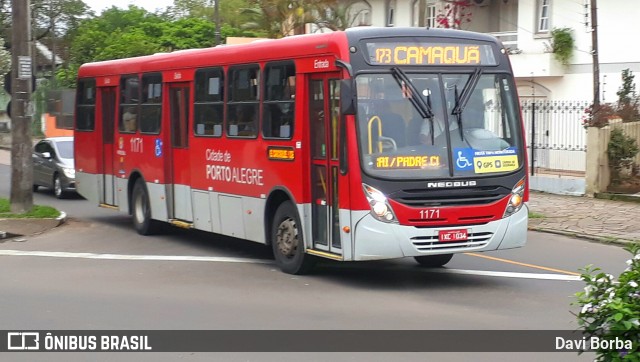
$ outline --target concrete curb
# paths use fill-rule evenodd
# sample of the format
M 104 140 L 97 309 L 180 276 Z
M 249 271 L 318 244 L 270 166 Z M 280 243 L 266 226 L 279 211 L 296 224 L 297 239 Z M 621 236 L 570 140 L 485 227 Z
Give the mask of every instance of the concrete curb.
M 10 218 L 0 219 L 0 230 L 5 233 L 10 234 L 24 236 L 39 234 L 59 226 L 66 222 L 67 218 L 67 214 L 60 210 L 60 215 L 55 218 Z
M 58 225 L 56 225 L 56 227 L 66 222 L 67 218 L 67 214 L 63 211 L 60 211 L 60 214 L 58 218 L 55 219 L 58 221 Z
M 531 231 L 542 232 L 559 235 L 588 240 L 588 241 L 595 242 L 602 244 L 612 244 L 622 246 L 626 246 L 635 243 L 639 243 L 640 241 L 636 240 L 631 240 L 611 237 L 607 237 L 599 236 L 577 232 L 560 230 L 541 227 L 534 226 L 530 226 L 527 228 Z
M 595 195 L 594 193 L 594 198 L 599 199 L 615 201 L 620 201 L 629 202 L 640 203 L 640 197 L 638 196 L 631 195 L 627 194 L 622 194 L 602 193 L 596 193 Z

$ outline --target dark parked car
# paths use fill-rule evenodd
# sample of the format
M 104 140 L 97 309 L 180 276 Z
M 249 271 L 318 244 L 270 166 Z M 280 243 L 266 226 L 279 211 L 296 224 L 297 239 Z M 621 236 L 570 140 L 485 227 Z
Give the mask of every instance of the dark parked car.
M 73 137 L 54 137 L 41 140 L 34 146 L 33 159 L 33 192 L 37 191 L 40 185 L 52 189 L 57 198 L 64 198 L 68 192 L 75 191 L 75 174 L 73 154 Z

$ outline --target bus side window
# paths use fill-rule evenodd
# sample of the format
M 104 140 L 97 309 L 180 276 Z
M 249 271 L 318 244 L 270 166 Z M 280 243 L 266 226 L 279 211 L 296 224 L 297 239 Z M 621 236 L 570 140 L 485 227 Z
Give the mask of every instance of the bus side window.
M 137 75 L 123 76 L 121 82 L 120 118 L 119 121 L 119 131 L 126 133 L 135 133 L 137 130 L 137 119 L 139 111 L 140 90 L 139 89 L 139 80 Z
M 228 72 L 229 86 L 229 98 L 227 104 L 227 135 L 233 137 L 245 137 L 256 138 L 259 121 L 259 99 L 260 69 L 258 65 L 242 65 L 240 66 L 230 67 Z
M 162 78 L 161 74 L 157 73 L 155 74 L 146 74 L 142 76 L 142 103 L 140 107 L 140 129 L 141 133 L 159 134 L 161 124 L 162 94 Z
M 76 93 L 76 113 L 77 117 L 76 130 L 87 131 L 93 131 L 95 127 L 95 98 L 96 84 L 95 79 L 84 79 L 78 81 Z
M 195 95 L 194 118 L 194 134 L 200 136 L 214 136 L 218 137 L 222 135 L 223 112 L 224 98 L 224 74 L 221 68 L 209 68 L 207 69 L 200 69 L 196 71 L 195 78 Z
M 265 97 L 263 107 L 263 122 L 262 129 L 263 137 L 268 138 L 291 138 L 293 131 L 293 125 L 295 110 L 295 66 L 293 62 L 276 62 L 265 65 Z

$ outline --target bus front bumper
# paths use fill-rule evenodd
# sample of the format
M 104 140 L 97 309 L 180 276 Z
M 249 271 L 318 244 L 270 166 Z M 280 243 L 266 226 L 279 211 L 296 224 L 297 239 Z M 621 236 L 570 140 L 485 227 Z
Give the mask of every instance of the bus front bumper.
M 478 252 L 521 247 L 525 245 L 527 236 L 528 216 L 528 208 L 526 204 L 518 212 L 510 217 L 478 225 L 443 227 L 418 227 L 384 223 L 373 218 L 369 212 L 365 211 L 354 212 L 354 219 L 359 219 L 355 228 L 353 247 L 353 260 L 359 261 L 397 258 L 427 255 L 444 254 L 468 252 Z M 438 240 L 439 231 L 466 229 L 468 237 L 466 241 L 454 242 L 442 242 Z

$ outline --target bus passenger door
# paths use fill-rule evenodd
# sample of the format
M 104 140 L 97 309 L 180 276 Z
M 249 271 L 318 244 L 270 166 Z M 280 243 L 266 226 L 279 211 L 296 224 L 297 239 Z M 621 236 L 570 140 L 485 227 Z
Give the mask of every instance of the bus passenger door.
M 109 205 L 117 205 L 116 194 L 116 188 L 115 184 L 116 180 L 114 162 L 118 161 L 114 157 L 115 148 L 114 145 L 115 117 L 117 113 L 116 108 L 116 87 L 98 87 L 99 95 L 102 124 L 103 145 L 102 156 L 102 169 L 103 173 L 102 188 L 102 193 L 100 202 Z
M 169 202 L 170 208 L 169 218 L 187 221 L 192 221 L 191 189 L 190 184 L 190 157 L 188 147 L 190 104 L 190 83 L 174 83 L 169 85 L 169 126 L 170 150 L 166 159 L 168 171 L 167 183 L 171 184 L 171 193 Z
M 342 246 L 340 238 L 340 221 L 338 197 L 339 193 L 338 184 L 340 175 L 339 168 L 339 123 L 340 117 L 338 104 L 339 96 L 339 73 L 319 74 L 312 75 L 309 84 L 309 128 L 311 144 L 311 195 L 313 248 L 342 256 Z

